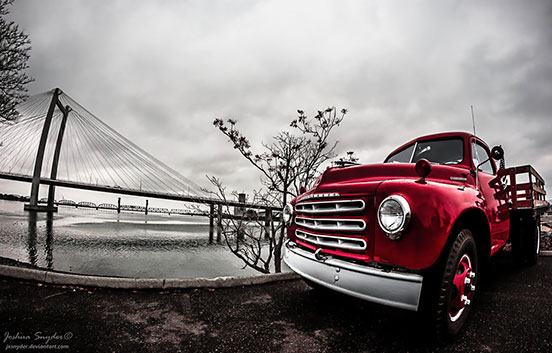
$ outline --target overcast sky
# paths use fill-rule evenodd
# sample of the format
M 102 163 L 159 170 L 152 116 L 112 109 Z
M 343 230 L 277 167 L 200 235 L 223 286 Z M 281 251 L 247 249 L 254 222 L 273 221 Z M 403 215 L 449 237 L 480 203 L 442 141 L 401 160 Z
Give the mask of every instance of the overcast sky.
M 340 141 L 339 153 L 354 149 L 363 163 L 381 162 L 394 147 L 418 136 L 441 131 L 472 131 L 470 105 L 474 105 L 478 135 L 491 145 L 503 144 L 508 165 L 532 163 L 550 184 L 552 177 L 552 1 L 133 1 L 17 0 L 10 15 L 29 35 L 32 45 L 29 73 L 37 80 L 29 86 L 30 95 L 59 87 L 109 125 L 171 167 L 200 184 L 207 185 L 205 174 L 218 176 L 232 189 L 248 191 L 259 186 L 259 174 L 244 161 L 212 124 L 214 117 L 236 118 L 241 129 L 252 141 L 255 148 L 289 125 L 299 108 L 312 116 L 317 109 L 333 106 L 350 110 L 333 137 Z

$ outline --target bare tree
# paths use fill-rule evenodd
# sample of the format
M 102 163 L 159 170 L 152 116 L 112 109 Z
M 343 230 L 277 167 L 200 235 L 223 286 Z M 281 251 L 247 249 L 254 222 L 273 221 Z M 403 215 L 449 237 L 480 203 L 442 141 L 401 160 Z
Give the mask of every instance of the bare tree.
M 225 189 L 220 180 L 215 177 L 207 177 L 215 187 L 215 191 L 206 191 L 214 197 L 220 199 L 222 206 L 222 214 L 217 214 L 218 221 L 220 225 L 224 241 L 233 254 L 242 260 L 245 265 L 263 273 L 269 273 L 275 246 L 275 237 L 269 235 L 276 234 L 280 226 L 274 222 L 270 222 L 268 226 L 264 223 L 264 217 L 259 218 L 256 212 L 252 210 L 236 215 L 233 211 L 233 207 L 229 206 Z M 265 201 L 257 197 L 261 194 L 255 191 L 253 201 L 255 203 L 262 203 Z M 236 197 L 238 196 L 236 192 L 232 192 L 230 196 Z
M 30 41 L 27 34 L 20 30 L 18 25 L 13 22 L 6 19 L 7 14 L 9 13 L 8 6 L 12 4 L 14 0 L 0 0 L 0 123 L 15 120 L 18 114 L 15 108 L 21 102 L 27 98 L 27 90 L 25 86 L 34 80 L 23 72 L 28 66 L 27 62 L 30 56 Z
M 334 161 L 332 163 L 333 166 L 340 167 L 355 165 L 359 165 L 361 163 L 358 163 L 359 159 L 354 153 L 356 153 L 353 151 L 348 151 L 345 156 L 341 157 Z
M 292 121 L 290 125 L 299 134 L 294 134 L 288 131 L 278 133 L 270 144 L 262 144 L 264 152 L 256 154 L 252 152 L 250 142 L 236 127 L 238 121 L 231 119 L 224 120 L 217 118 L 213 123 L 223 134 L 227 136 L 235 149 L 259 171 L 261 183 L 265 188 L 254 192 L 254 202 L 273 209 L 281 210 L 286 203 L 300 193 L 301 187 L 309 187 L 313 184 L 322 164 L 335 156 L 336 142 L 330 144 L 329 139 L 332 130 L 342 122 L 347 111 L 343 109 L 339 112 L 333 107 L 320 111 L 312 118 L 308 118 L 302 110 L 298 110 L 298 118 Z M 273 259 L 275 272 L 281 272 L 282 247 L 285 234 L 285 228 L 280 221 L 270 221 L 266 249 L 261 246 L 263 226 L 252 226 L 251 222 L 224 222 L 223 229 L 224 238 L 239 246 L 230 248 L 245 264 L 262 272 L 268 272 L 270 259 Z M 225 190 L 219 179 L 209 178 L 216 187 L 219 199 L 226 200 Z M 261 224 L 263 220 L 255 219 L 252 221 Z

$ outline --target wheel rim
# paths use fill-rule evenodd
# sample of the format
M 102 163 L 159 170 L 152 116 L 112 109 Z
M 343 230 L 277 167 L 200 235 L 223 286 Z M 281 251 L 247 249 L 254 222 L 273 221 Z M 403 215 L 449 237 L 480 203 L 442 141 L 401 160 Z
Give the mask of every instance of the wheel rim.
M 471 298 L 475 288 L 475 272 L 472 267 L 472 263 L 468 254 L 464 254 L 458 263 L 454 276 L 451 295 L 451 298 L 449 306 L 449 317 L 452 322 L 457 321 L 462 315 L 466 307 L 470 305 Z

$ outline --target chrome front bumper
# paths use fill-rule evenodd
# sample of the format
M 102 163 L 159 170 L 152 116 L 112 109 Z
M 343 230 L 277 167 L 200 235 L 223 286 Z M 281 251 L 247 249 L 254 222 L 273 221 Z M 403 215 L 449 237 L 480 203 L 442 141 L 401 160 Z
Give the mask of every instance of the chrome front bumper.
M 293 243 L 286 242 L 284 261 L 293 271 L 303 277 L 321 285 L 340 292 L 372 302 L 414 311 L 417 311 L 421 293 L 423 277 L 421 275 L 391 271 L 386 271 L 371 267 L 354 264 L 328 256 L 325 260 L 317 260 L 313 253 L 300 249 Z

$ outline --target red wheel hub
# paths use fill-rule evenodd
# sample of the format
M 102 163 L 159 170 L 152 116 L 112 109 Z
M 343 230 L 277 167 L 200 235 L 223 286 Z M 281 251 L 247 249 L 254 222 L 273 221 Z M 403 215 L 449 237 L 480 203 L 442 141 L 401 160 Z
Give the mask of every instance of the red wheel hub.
M 460 260 L 454 275 L 449 310 L 449 318 L 454 322 L 460 318 L 466 306 L 470 305 L 470 301 L 475 288 L 475 273 L 472 268 L 471 260 L 468 254 L 464 254 Z

